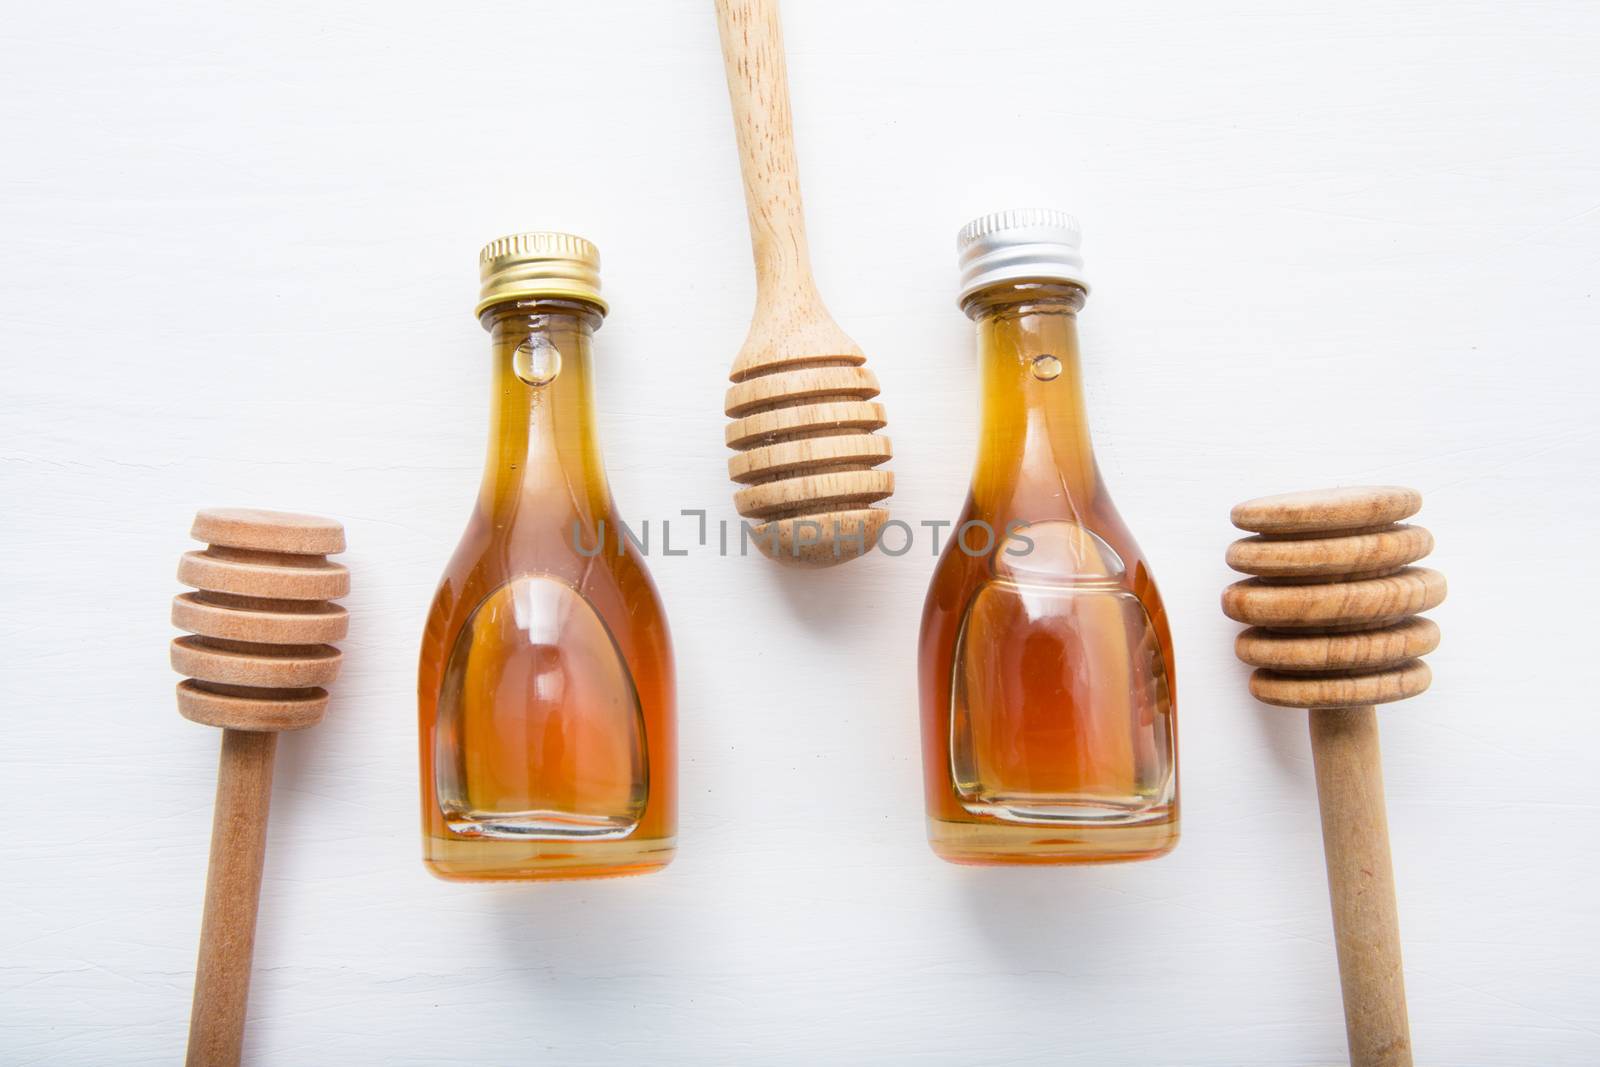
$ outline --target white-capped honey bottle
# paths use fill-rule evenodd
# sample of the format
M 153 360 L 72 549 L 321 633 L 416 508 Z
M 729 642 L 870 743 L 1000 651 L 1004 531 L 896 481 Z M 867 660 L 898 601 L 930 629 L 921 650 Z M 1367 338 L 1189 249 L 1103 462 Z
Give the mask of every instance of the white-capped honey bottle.
M 598 250 L 583 238 L 557 233 L 526 233 L 499 239 L 482 250 L 479 319 L 489 333 L 492 377 L 488 457 L 475 509 L 432 603 L 421 651 L 418 694 L 424 859 L 431 872 L 452 880 L 514 880 L 630 874 L 659 869 L 674 855 L 677 815 L 675 683 L 671 642 L 660 599 L 634 543 L 624 536 L 600 455 L 592 401 L 591 342 L 608 309 L 600 294 Z
M 1165 610 L 1144 555 L 1116 511 L 1096 464 L 1084 406 L 1076 320 L 1087 296 L 1077 223 L 1055 211 L 1008 211 L 978 218 L 959 232 L 960 306 L 976 324 L 982 401 L 979 452 L 966 505 L 933 576 L 925 605 L 919 653 L 926 804 L 931 845 L 945 860 L 977 864 L 1056 864 L 1149 858 L 1170 851 L 1179 839 L 1172 647 Z

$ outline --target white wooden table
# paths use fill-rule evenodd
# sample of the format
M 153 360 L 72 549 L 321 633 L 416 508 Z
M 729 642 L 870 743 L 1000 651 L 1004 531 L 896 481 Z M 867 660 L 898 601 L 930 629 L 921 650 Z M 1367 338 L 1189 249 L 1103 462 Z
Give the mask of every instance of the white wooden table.
M 613 314 L 599 337 L 598 402 L 613 485 L 627 515 L 658 520 L 689 507 L 732 520 L 719 411 L 726 364 L 742 338 L 753 290 L 734 147 L 709 3 L 227 6 L 189 1 L 111 9 L 88 3 L 14 5 L 0 29 L 0 352 L 0 574 L 7 733 L 0 751 L 0 1062 L 173 1063 L 186 1030 L 218 737 L 177 717 L 165 649 L 174 566 L 195 507 L 241 503 L 326 512 L 347 522 L 355 586 L 345 672 L 324 726 L 282 744 L 246 1056 L 259 1063 L 1046 1064 L 1316 1065 L 1342 1057 L 1343 1034 L 1303 716 L 1253 704 L 1217 605 L 1232 502 L 1279 489 L 1371 481 L 1417 485 L 1450 587 L 1433 691 L 1387 716 L 1383 736 L 1415 1040 L 1421 1063 L 1543 1066 L 1600 1062 L 1594 621 L 1600 242 L 1600 10 L 1581 4 L 948 4 L 790 2 L 786 15 L 800 155 L 819 282 L 838 319 L 869 353 L 891 413 L 899 516 L 915 524 L 958 511 L 974 451 L 976 384 L 968 323 L 954 306 L 954 230 L 972 214 L 1014 204 L 1056 204 L 1082 216 L 1095 291 L 1082 318 L 1092 419 L 1103 471 L 1158 571 L 1178 643 L 1185 840 L 1165 861 L 1096 871 L 967 870 L 939 864 L 924 845 L 914 666 L 917 623 L 932 560 L 923 550 L 808 576 L 700 550 L 651 562 L 672 617 L 681 680 L 682 852 L 668 872 L 644 879 L 520 888 L 451 887 L 425 876 L 418 859 L 413 680 L 423 610 L 474 498 L 487 426 L 487 347 L 471 315 L 478 245 L 517 228 L 570 228 L 599 242 Z

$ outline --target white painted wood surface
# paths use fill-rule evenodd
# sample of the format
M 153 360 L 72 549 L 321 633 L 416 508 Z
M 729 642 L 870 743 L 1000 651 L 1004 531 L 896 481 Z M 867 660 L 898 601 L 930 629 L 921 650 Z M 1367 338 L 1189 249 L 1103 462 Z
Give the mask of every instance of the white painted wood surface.
M 1265 491 L 1372 480 L 1419 486 L 1451 587 L 1433 691 L 1385 715 L 1383 740 L 1418 1062 L 1542 1066 L 1600 1062 L 1593 637 L 1600 172 L 1599 9 L 1585 4 L 896 4 L 789 2 L 786 17 L 799 146 L 817 275 L 831 309 L 869 354 L 890 406 L 901 519 L 947 519 L 958 510 L 975 444 L 970 327 L 953 305 L 955 228 L 978 211 L 1041 202 L 1080 213 L 1096 290 L 1083 317 L 1092 421 L 1106 478 L 1157 568 L 1178 640 L 1185 840 L 1168 860 L 1099 871 L 966 870 L 939 864 L 923 844 L 914 670 L 917 621 L 932 559 L 921 551 L 810 575 L 700 551 L 652 563 L 673 620 L 682 682 L 682 853 L 663 875 L 517 889 L 433 882 L 418 864 L 413 677 L 423 611 L 475 493 L 488 403 L 485 337 L 471 318 L 477 246 L 515 228 L 570 227 L 600 243 L 614 314 L 599 336 L 599 405 L 614 489 L 630 516 L 657 518 L 696 506 L 731 520 L 720 407 L 726 365 L 744 335 L 753 287 L 732 134 L 708 2 L 602 4 L 12 4 L 0 29 L 0 319 L 6 375 L 0 402 L 0 601 L 7 733 L 0 754 L 0 1062 L 173 1063 L 186 1030 L 218 737 L 176 716 L 165 649 L 173 570 L 195 507 L 243 503 L 327 512 L 347 522 L 355 584 L 347 665 L 326 724 L 281 746 L 247 1056 L 256 1063 L 1004 1063 L 1269 1065 L 1335 1063 L 1344 1049 L 1304 716 L 1253 704 L 1217 605 L 1230 504 Z

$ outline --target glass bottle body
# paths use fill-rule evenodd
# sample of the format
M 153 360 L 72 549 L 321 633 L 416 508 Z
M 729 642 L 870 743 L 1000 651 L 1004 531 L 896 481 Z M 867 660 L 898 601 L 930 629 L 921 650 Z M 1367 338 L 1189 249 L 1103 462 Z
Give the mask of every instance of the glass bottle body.
M 470 880 L 518 880 L 640 873 L 662 867 L 673 857 L 676 829 L 675 678 L 669 633 L 659 597 L 635 547 L 625 536 L 610 494 L 594 428 L 590 380 L 590 345 L 599 312 L 581 301 L 538 300 L 495 306 L 484 314 L 492 337 L 494 388 L 488 463 L 474 513 L 435 595 L 426 626 L 419 668 L 419 741 L 425 865 L 443 878 Z
M 1007 864 L 1101 862 L 1154 857 L 1176 846 L 1178 819 L 1172 648 L 1166 613 L 1144 557 L 1113 505 L 1097 470 L 1084 413 L 1075 323 L 1084 290 L 1059 282 L 1007 282 L 974 294 L 966 308 L 978 324 L 983 403 L 979 453 L 969 497 L 933 575 L 923 615 L 918 661 L 930 843 L 939 855 L 954 862 Z

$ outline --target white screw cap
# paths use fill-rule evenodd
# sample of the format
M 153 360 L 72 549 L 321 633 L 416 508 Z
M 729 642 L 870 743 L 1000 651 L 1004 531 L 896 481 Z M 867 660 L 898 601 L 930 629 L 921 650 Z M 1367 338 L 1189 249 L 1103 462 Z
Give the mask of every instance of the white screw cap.
M 960 285 L 959 302 L 964 302 L 971 294 L 994 283 L 1013 280 L 1055 280 L 1069 282 L 1088 289 L 1081 252 L 1081 229 L 1077 220 L 1069 214 L 1051 209 L 1032 208 L 1007 210 L 980 216 L 962 227 L 957 238 Z

